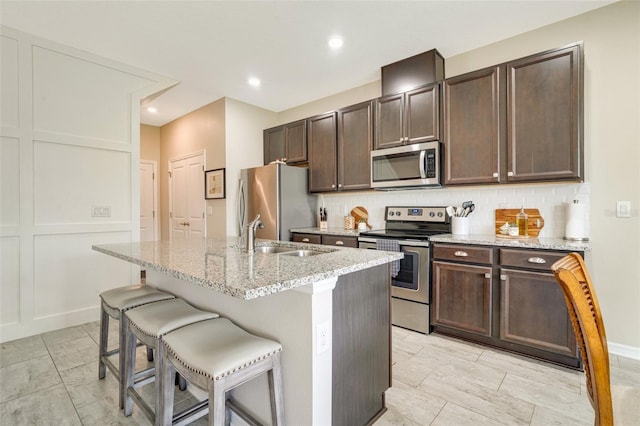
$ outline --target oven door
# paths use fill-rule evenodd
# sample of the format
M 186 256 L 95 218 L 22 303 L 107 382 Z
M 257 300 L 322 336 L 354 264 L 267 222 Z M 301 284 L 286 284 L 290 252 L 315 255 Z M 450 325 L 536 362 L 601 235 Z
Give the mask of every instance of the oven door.
M 429 284 L 429 241 L 399 241 L 400 251 L 404 254 L 404 258 L 400 262 L 400 267 L 397 276 L 391 278 L 392 289 L 391 294 L 394 297 L 426 304 L 430 303 Z M 370 249 L 376 250 L 375 238 L 360 238 L 359 240 L 359 248 Z

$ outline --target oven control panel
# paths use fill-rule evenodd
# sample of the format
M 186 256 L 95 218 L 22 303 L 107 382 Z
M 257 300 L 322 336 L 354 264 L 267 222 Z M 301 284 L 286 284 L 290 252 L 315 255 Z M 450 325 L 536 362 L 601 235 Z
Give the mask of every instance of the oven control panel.
M 446 207 L 416 207 L 398 206 L 400 207 L 388 206 L 385 211 L 385 217 L 386 221 L 401 221 L 424 222 L 448 222 Z

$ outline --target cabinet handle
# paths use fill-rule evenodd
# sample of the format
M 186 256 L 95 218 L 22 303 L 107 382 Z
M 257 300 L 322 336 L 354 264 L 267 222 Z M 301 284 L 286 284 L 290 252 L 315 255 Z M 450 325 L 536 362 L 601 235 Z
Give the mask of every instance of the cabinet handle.
M 335 245 L 344 245 L 344 242 L 341 240 L 337 240 L 335 243 Z
M 335 188 L 336 186 L 337 185 L 333 184 L 332 183 L 331 188 Z
M 338 184 L 338 188 L 342 188 L 343 186 L 343 184 Z
M 306 237 L 302 239 L 302 242 L 309 242 L 310 241 L 308 237 L 307 239 Z
M 546 262 L 546 260 L 542 258 L 538 257 L 532 257 L 527 260 L 529 263 L 540 264 L 545 264 Z
M 485 278 L 490 279 L 491 277 L 491 273 L 486 273 L 484 274 Z
M 506 275 L 502 274 L 500 276 L 500 280 L 505 281 L 506 281 L 507 278 Z
M 494 174 L 493 172 L 493 177 L 499 177 L 499 175 L 496 171 Z
M 506 174 L 511 177 L 512 176 L 514 176 L 514 173 L 511 171 L 510 171 Z
M 459 257 L 468 257 L 468 253 L 464 251 L 455 251 L 454 254 L 454 256 Z

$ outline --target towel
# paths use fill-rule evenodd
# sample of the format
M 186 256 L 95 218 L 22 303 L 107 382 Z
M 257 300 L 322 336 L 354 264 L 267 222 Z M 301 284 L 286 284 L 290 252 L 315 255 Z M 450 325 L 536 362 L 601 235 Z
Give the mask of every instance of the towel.
M 399 242 L 397 240 L 381 239 L 376 239 L 376 250 L 400 252 Z M 400 259 L 395 261 L 391 262 L 391 277 L 394 278 L 397 276 L 400 269 Z

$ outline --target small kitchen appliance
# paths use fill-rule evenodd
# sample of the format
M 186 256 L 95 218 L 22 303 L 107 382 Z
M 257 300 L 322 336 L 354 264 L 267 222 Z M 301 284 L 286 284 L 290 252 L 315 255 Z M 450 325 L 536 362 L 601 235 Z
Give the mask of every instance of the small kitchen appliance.
M 391 278 L 392 290 L 392 324 L 427 334 L 431 332 L 430 319 L 431 284 L 430 275 L 430 244 L 429 237 L 433 235 L 451 233 L 451 221 L 445 207 L 434 207 L 426 206 L 420 207 L 390 206 L 385 208 L 385 229 L 363 232 L 359 233 L 359 248 L 389 250 L 395 247 L 405 255 L 397 267 L 397 274 Z M 394 267 L 392 264 L 392 276 Z

